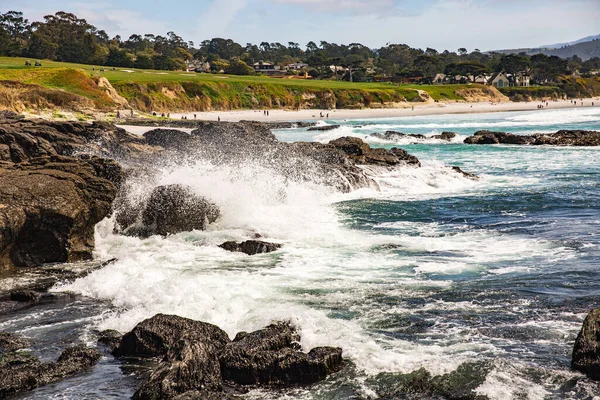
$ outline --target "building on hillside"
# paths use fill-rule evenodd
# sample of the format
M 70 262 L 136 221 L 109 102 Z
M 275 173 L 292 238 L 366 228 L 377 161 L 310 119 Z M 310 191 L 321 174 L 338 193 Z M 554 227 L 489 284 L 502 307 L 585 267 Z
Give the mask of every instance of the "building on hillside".
M 502 72 L 498 72 L 493 75 L 492 76 L 488 81 L 489 85 L 495 86 L 497 88 L 502 88 L 509 87 L 510 85 L 510 81 L 508 77 Z
M 266 74 L 279 74 L 280 72 L 280 67 L 277 65 L 267 62 L 261 60 L 252 65 L 255 71 L 258 72 Z
M 189 72 L 209 72 L 210 70 L 210 63 L 199 60 L 189 60 L 191 61 L 186 61 L 186 71 Z
M 520 72 L 516 74 L 508 77 L 511 79 L 511 84 L 514 86 L 529 87 L 531 79 L 530 75 L 526 72 Z
M 305 63 L 292 63 L 287 65 L 287 69 L 290 70 L 300 70 L 309 68 L 309 65 Z
M 432 82 L 434 84 L 443 84 L 447 83 L 447 78 L 446 74 L 440 73 L 438 73 L 433 77 Z

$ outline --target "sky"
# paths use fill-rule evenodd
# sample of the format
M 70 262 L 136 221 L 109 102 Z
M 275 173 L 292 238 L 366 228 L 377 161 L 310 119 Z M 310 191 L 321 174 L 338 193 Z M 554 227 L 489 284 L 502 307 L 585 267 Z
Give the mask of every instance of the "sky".
M 573 41 L 588 36 L 600 34 L 600 0 L 180 0 L 0 0 L 0 12 L 11 10 L 22 11 L 30 21 L 42 20 L 44 15 L 62 11 L 71 12 L 104 30 L 111 36 L 118 35 L 125 39 L 133 33 L 163 35 L 171 31 L 196 44 L 214 37 L 230 38 L 242 44 L 267 42 L 298 43 L 303 47 L 311 40 L 319 44 L 321 40 L 340 44 L 361 43 L 372 48 L 378 48 L 390 43 L 407 44 L 412 47 L 455 51 L 459 48 L 487 50 L 530 47 Z

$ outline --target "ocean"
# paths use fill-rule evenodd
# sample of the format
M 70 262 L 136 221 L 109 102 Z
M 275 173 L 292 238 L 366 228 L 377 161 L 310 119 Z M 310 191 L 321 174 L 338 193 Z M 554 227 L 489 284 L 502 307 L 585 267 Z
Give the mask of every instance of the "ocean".
M 300 329 L 304 350 L 323 345 L 341 347 L 348 362 L 345 370 L 310 388 L 283 392 L 251 391 L 246 398 L 325 399 L 367 399 L 392 389 L 382 373 L 404 374 L 423 368 L 433 375 L 450 373 L 464 363 L 482 362 L 487 368 L 474 392 L 495 399 L 585 399 L 600 395 L 600 386 L 569 369 L 572 347 L 587 311 L 600 304 L 600 148 L 461 144 L 465 137 L 483 129 L 525 134 L 571 129 L 600 130 L 600 108 L 465 115 L 443 115 L 367 120 L 321 121 L 320 125 L 341 124 L 339 129 L 323 132 L 292 128 L 274 132 L 281 141 L 327 141 L 344 136 L 358 136 L 374 147 L 401 147 L 421 160 L 423 168 L 403 168 L 374 176 L 381 190 L 361 189 L 345 195 L 317 185 L 292 183 L 261 164 L 219 168 L 199 160 L 196 165 L 164 168 L 160 183 L 186 183 L 221 206 L 223 217 L 207 231 L 141 239 L 114 235 L 110 218 L 97 225 L 96 258 L 119 260 L 83 278 L 53 287 L 54 291 L 71 291 L 85 296 L 70 304 L 45 304 L 24 314 L 0 317 L 0 329 L 24 334 L 42 344 L 36 353 L 49 360 L 61 352 L 60 344 L 79 342 L 95 345 L 95 330 L 116 329 L 125 332 L 155 313 L 169 313 L 217 324 L 232 337 L 238 332 L 259 329 L 274 321 L 289 320 Z M 130 398 L 139 382 L 139 375 L 107 356 L 92 373 L 38 389 L 17 398 Z M 283 244 L 281 251 L 252 257 L 225 251 L 216 246 L 227 240 L 244 240 L 254 233 Z M 404 139 L 394 144 L 367 136 L 388 130 L 432 136 L 448 130 L 459 134 L 453 141 Z M 455 165 L 482 178 L 471 181 L 448 168 Z

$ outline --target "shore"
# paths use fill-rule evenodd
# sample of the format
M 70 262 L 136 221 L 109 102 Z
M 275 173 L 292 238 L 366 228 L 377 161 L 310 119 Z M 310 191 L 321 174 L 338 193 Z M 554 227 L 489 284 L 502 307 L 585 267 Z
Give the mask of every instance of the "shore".
M 502 112 L 519 111 L 535 111 L 542 102 L 536 101 L 534 102 L 478 103 L 430 103 L 400 108 L 365 109 L 353 110 L 340 109 L 328 110 L 301 110 L 297 111 L 285 110 L 269 110 L 269 116 L 265 115 L 263 110 L 245 110 L 177 113 L 171 113 L 171 119 L 181 119 L 184 115 L 188 119 L 194 119 L 212 121 L 222 121 L 237 122 L 241 120 L 250 120 L 266 122 L 336 120 L 355 119 L 388 118 L 433 115 Z M 596 107 L 600 107 L 600 97 L 592 99 L 577 100 L 577 105 L 573 104 L 571 100 L 551 101 L 543 104 L 545 110 Z

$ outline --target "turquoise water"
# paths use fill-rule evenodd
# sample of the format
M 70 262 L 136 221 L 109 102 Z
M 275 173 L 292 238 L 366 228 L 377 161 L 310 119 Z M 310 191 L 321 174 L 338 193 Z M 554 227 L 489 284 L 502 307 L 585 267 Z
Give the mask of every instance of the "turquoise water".
M 381 190 L 362 189 L 346 195 L 312 185 L 289 182 L 263 165 L 214 166 L 203 164 L 165 168 L 159 183 L 185 183 L 220 204 L 223 218 L 209 230 L 143 240 L 113 235 L 111 219 L 97 226 L 97 258 L 118 261 L 75 282 L 57 286 L 54 291 L 70 290 L 85 296 L 68 306 L 50 305 L 21 316 L 0 318 L 0 328 L 15 331 L 49 345 L 40 355 L 52 358 L 60 351 L 54 343 L 84 342 L 93 345 L 96 329 L 130 330 L 136 323 L 161 311 L 218 324 L 232 337 L 238 332 L 258 329 L 275 320 L 290 319 L 301 331 L 303 349 L 324 345 L 342 346 L 348 365 L 344 371 L 307 390 L 295 389 L 286 394 L 252 391 L 246 398 L 331 399 L 366 399 L 387 382 L 377 376 L 384 372 L 407 373 L 423 367 L 433 374 L 451 373 L 463 362 L 484 362 L 490 370 L 476 390 L 492 399 L 585 399 L 600 395 L 600 387 L 569 368 L 571 349 L 584 317 L 591 308 L 600 305 L 600 149 L 567 147 L 468 146 L 461 143 L 465 136 L 483 128 L 519 133 L 553 132 L 560 129 L 600 129 L 600 109 L 436 116 L 356 121 L 326 121 L 322 124 L 342 123 L 342 128 L 327 132 L 309 132 L 303 128 L 275 132 L 281 141 L 314 140 L 324 142 L 346 135 L 360 136 L 374 146 L 399 146 L 418 156 L 424 166 L 391 171 L 371 170 Z M 22 398 L 129 398 L 139 383 L 139 377 L 107 355 L 93 373 L 38 390 Z M 284 245 L 280 252 L 253 257 L 225 252 L 216 245 L 228 240 L 243 240 L 255 232 Z M 451 130 L 461 135 L 453 142 L 406 139 L 394 144 L 368 138 L 367 134 L 390 130 L 431 135 Z M 446 166 L 456 165 L 482 178 L 471 182 Z

